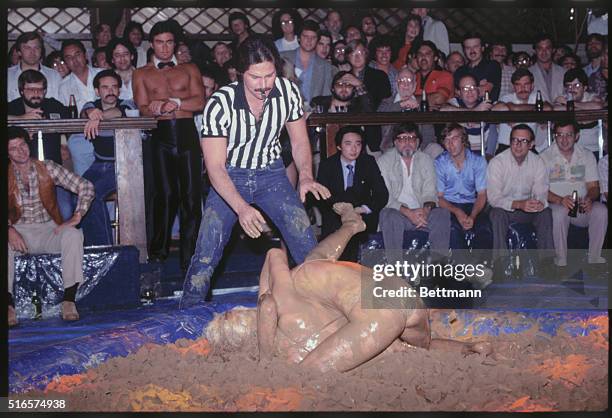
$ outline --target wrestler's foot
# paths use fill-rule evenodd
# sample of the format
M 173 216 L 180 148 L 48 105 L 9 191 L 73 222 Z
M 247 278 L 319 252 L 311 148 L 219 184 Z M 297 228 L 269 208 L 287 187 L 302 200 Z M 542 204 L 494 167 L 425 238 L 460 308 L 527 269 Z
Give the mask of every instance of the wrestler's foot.
M 11 305 L 9 305 L 8 308 L 8 326 L 11 327 L 15 326 L 18 324 L 18 320 L 17 320 L 15 308 Z
M 66 321 L 74 321 L 79 320 L 79 315 L 74 302 L 70 301 L 63 301 L 61 307 L 62 315 L 62 319 Z
M 342 202 L 338 202 L 333 205 L 333 209 L 337 214 L 341 216 L 341 220 L 343 225 L 347 225 L 353 227 L 355 233 L 361 232 L 366 229 L 366 225 L 362 218 L 360 214 L 350 203 Z

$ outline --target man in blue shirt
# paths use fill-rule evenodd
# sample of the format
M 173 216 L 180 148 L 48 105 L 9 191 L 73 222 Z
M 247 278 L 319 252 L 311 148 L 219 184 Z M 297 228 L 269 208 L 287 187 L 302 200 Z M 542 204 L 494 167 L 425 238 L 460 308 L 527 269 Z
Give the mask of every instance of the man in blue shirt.
M 448 123 L 441 134 L 442 144 L 446 150 L 434 162 L 437 178 L 437 188 L 440 207 L 448 209 L 451 213 L 451 229 L 450 248 L 457 249 L 464 249 L 469 247 L 466 236 L 471 238 L 472 242 L 471 247 L 481 249 L 492 248 L 492 234 L 489 220 L 484 211 L 487 202 L 486 191 L 486 174 L 487 164 L 484 157 L 470 151 L 467 132 L 462 126 L 456 123 Z

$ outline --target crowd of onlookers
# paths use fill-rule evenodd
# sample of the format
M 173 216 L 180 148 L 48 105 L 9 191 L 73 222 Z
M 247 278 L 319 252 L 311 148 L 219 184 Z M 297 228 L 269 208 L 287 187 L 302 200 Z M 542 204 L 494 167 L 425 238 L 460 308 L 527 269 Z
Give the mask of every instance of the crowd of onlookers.
M 404 230 L 420 229 L 429 232 L 432 249 L 465 248 L 466 231 L 475 233 L 477 247 L 504 249 L 509 222 L 529 222 L 535 224 L 539 248 L 556 249 L 555 265 L 562 267 L 567 263 L 567 230 L 570 223 L 589 227 L 589 260 L 594 264 L 603 262 L 600 255 L 607 224 L 607 209 L 599 200 L 607 201 L 607 123 L 602 146 L 598 121 L 567 121 L 554 124 L 551 147 L 546 124 L 479 123 L 369 126 L 342 128 L 336 137 L 337 154 L 319 164 L 318 179 L 332 191 L 332 201 L 348 201 L 359 207 L 371 232 L 381 229 L 387 248 L 401 248 Z M 330 9 L 322 24 L 301 17 L 296 9 L 281 9 L 272 16 L 272 37 L 280 55 L 279 72 L 298 86 L 307 114 L 354 112 L 592 110 L 607 108 L 608 60 L 607 34 L 591 33 L 584 37 L 586 59 L 583 63 L 574 48 L 557 44 L 546 33 L 533 40 L 533 52 L 515 51 L 503 39 L 486 39 L 474 32 L 463 37 L 460 50 L 451 51 L 446 24 L 432 17 L 427 8 L 413 8 L 395 33 L 379 34 L 375 16 L 366 14 L 358 21 L 345 24 L 341 12 Z M 22 33 L 10 50 L 7 84 L 8 120 L 60 119 L 78 117 L 89 119 L 83 132 L 70 134 L 64 146 L 60 134 L 46 133 L 42 150 L 22 132 L 12 134 L 24 140 L 34 158 L 40 153 L 55 164 L 37 168 L 56 180 L 52 211 L 41 186 L 39 199 L 48 213 L 39 219 L 24 213 L 22 218 L 41 222 L 78 221 L 83 229 L 86 245 L 111 245 L 110 222 L 104 199 L 115 190 L 113 132 L 99 130 L 100 120 L 137 115 L 132 79 L 135 71 L 156 60 L 141 24 L 130 20 L 114 30 L 105 22 L 94 27 L 91 49 L 78 40 L 55 41 L 52 37 L 34 32 Z M 212 47 L 183 35 L 176 39 L 173 58 L 177 64 L 195 63 L 200 73 L 205 103 L 220 87 L 240 80 L 235 56 L 238 46 L 253 33 L 247 15 L 233 11 L 227 18 L 233 42 L 216 42 Z M 320 204 L 323 237 L 339 227 L 339 219 L 328 204 Z M 28 183 L 18 173 L 12 178 L 13 191 L 38 187 L 38 181 Z M 282 155 L 290 179 L 297 180 L 287 148 Z M 322 135 L 318 129 L 308 130 L 315 150 Z M 347 248 L 346 258 L 356 258 L 356 244 Z M 567 216 L 577 203 L 581 207 L 576 217 Z M 203 123 L 201 113 L 194 118 L 199 131 Z M 184 33 L 177 21 L 169 20 L 179 34 Z M 92 187 L 91 191 L 73 175 L 84 178 Z M 75 317 L 69 305 L 66 316 Z M 45 52 L 45 43 L 56 50 Z M 357 236 L 353 242 L 360 243 L 364 236 Z

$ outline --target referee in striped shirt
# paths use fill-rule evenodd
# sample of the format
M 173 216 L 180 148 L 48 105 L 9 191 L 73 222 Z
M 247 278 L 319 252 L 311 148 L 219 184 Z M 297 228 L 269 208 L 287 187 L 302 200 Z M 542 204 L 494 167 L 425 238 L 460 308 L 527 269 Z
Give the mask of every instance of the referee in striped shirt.
M 295 262 L 300 264 L 317 243 L 303 204 L 307 193 L 311 192 L 317 200 L 330 198 L 329 189 L 313 180 L 311 151 L 308 139 L 301 95 L 297 86 L 288 80 L 277 75 L 282 73 L 282 63 L 277 50 L 271 40 L 263 36 L 251 35 L 239 46 L 237 68 L 241 75 L 241 79 L 222 88 L 214 93 L 204 109 L 201 143 L 207 169 L 213 188 L 207 199 L 195 251 L 185 281 L 181 309 L 203 301 L 208 292 L 210 281 L 237 219 L 247 235 L 253 238 L 259 237 L 265 224 L 262 214 L 251 205 L 255 204 L 268 215 L 280 231 Z M 293 157 L 299 172 L 298 196 L 287 178 L 281 156 L 280 133 L 286 126 L 291 141 Z

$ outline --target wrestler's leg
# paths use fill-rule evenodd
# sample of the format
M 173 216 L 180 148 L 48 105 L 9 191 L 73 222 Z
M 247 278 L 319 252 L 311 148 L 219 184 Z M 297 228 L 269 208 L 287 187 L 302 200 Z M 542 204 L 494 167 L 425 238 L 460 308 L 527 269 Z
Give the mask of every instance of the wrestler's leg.
M 405 311 L 388 309 L 362 309 L 358 303 L 349 315 L 349 323 L 345 325 L 327 338 L 318 346 L 308 354 L 301 364 L 308 367 L 313 367 L 324 372 L 329 370 L 348 371 L 366 362 L 382 352 L 391 345 L 399 336 L 404 328 L 406 317 Z
M 306 258 L 306 261 L 325 259 L 333 261 L 337 260 L 343 252 L 347 244 L 354 235 L 365 230 L 366 226 L 359 213 L 358 214 L 350 203 L 339 202 L 333 205 L 333 210 L 341 216 L 342 226 L 336 231 L 329 235 L 316 246 Z

